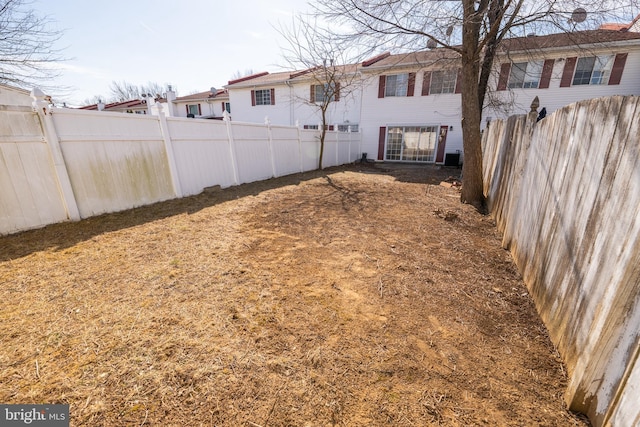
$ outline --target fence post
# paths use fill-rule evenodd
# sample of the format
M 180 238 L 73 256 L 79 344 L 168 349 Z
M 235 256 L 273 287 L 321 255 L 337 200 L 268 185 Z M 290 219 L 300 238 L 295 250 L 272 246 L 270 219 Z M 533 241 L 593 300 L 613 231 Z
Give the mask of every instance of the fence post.
M 339 157 L 340 147 L 340 140 L 339 133 L 337 130 L 339 125 L 335 124 L 334 125 L 334 134 L 336 142 L 336 166 L 341 165 Z
M 161 132 L 162 135 L 170 173 L 175 196 L 181 198 L 183 195 L 179 178 L 172 142 L 169 131 L 166 117 L 164 113 L 164 107 L 162 103 L 155 103 L 152 107 L 153 109 L 157 109 L 157 114 L 159 121 Z
M 265 116 L 265 126 L 267 127 L 268 137 L 268 145 L 269 153 L 271 164 L 272 175 L 273 177 L 277 177 L 274 154 L 273 143 L 271 124 L 270 120 L 269 120 L 268 116 Z
M 54 168 L 57 186 L 68 218 L 73 221 L 78 221 L 81 219 L 77 203 L 66 166 L 53 120 L 52 111 L 44 93 L 40 89 L 35 88 L 31 91 L 31 95 L 34 100 L 32 104 L 34 112 L 37 113 L 42 125 L 43 133 Z
M 298 119 L 297 121 L 296 119 L 295 125 L 297 130 L 298 140 L 299 155 L 300 167 L 300 173 L 304 172 L 303 161 L 302 136 L 301 138 L 300 124 Z
M 225 110 L 223 113 L 223 121 L 226 123 L 229 146 L 230 158 L 232 169 L 234 182 L 235 186 L 239 184 L 239 178 L 237 161 L 236 160 L 235 145 L 233 137 L 232 126 L 229 113 Z

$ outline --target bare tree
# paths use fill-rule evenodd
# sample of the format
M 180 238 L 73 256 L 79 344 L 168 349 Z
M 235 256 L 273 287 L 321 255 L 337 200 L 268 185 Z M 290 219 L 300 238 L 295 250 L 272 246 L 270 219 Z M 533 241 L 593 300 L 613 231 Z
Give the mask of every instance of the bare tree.
M 257 73 L 252 69 L 245 69 L 244 73 L 239 70 L 236 71 L 232 76 L 230 80 L 234 80 L 242 78 L 246 76 L 249 76 Z
M 615 1 L 609 0 L 455 0 L 428 1 L 412 0 L 316 0 L 314 15 L 322 18 L 337 28 L 334 36 L 343 42 L 348 41 L 361 47 L 363 51 L 373 52 L 382 48 L 410 52 L 422 50 L 426 47 L 441 47 L 457 53 L 461 64 L 462 100 L 461 107 L 464 157 L 461 201 L 473 205 L 480 210 L 485 210 L 482 175 L 481 120 L 489 80 L 498 46 L 507 37 L 524 35 L 531 31 L 541 34 L 575 29 L 575 12 L 590 11 L 588 21 L 603 21 L 618 18 L 630 19 L 637 8 L 636 0 Z M 453 32 L 456 28 L 461 30 L 459 35 Z
M 291 75 L 294 80 L 308 82 L 311 90 L 304 96 L 298 96 L 297 100 L 316 109 L 320 117 L 320 150 L 318 167 L 322 170 L 326 134 L 329 129 L 329 110 L 331 106 L 338 102 L 346 100 L 356 91 L 362 88 L 362 79 L 355 64 L 359 63 L 360 57 L 354 49 L 336 40 L 331 33 L 323 29 L 314 22 L 316 18 L 308 16 L 296 16 L 289 27 L 282 27 L 278 30 L 288 44 L 283 49 L 283 56 L 288 66 L 299 71 Z
M 63 60 L 59 51 L 54 48 L 55 43 L 61 37 L 62 32 L 53 28 L 51 20 L 46 17 L 38 16 L 30 6 L 31 2 L 27 0 L 0 0 L 0 82 L 26 88 L 36 86 L 43 88 L 52 88 L 44 83 L 61 74 L 54 64 Z
M 148 82 L 147 84 L 137 85 L 124 81 L 113 81 L 110 85 L 111 96 L 110 100 L 117 102 L 121 102 L 129 100 L 138 99 L 142 97 L 150 97 L 159 98 L 165 90 L 163 85 L 153 82 Z

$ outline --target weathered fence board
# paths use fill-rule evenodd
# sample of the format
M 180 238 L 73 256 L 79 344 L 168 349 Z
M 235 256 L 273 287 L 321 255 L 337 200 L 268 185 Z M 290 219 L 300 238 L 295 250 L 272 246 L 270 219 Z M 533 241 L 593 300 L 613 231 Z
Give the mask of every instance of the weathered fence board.
M 68 220 L 127 209 L 176 197 L 200 193 L 204 188 L 217 185 L 225 187 L 318 168 L 319 151 L 318 131 L 302 130 L 295 127 L 165 117 L 161 107 L 156 107 L 157 116 L 48 108 L 40 95 L 35 109 L 22 106 L 0 106 L 0 234 L 6 234 Z M 348 163 L 357 159 L 357 154 L 350 147 L 359 147 L 360 133 L 329 132 L 331 158 L 324 166 Z
M 503 244 L 510 249 L 552 338 L 570 370 L 566 399 L 571 408 L 588 414 L 594 425 L 633 425 L 640 420 L 640 408 L 637 404 L 638 355 L 640 344 L 640 136 L 640 97 L 611 97 L 585 101 L 565 107 L 536 124 L 535 115 L 512 117 L 505 121 L 493 122 L 483 135 L 485 191 L 499 229 L 503 234 Z

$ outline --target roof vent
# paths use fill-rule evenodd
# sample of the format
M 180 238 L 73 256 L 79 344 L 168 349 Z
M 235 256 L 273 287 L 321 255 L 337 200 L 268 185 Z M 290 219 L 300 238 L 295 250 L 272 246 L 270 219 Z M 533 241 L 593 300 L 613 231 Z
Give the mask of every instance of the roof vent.
M 535 37 L 536 35 L 536 33 L 531 33 L 527 34 L 527 37 Z

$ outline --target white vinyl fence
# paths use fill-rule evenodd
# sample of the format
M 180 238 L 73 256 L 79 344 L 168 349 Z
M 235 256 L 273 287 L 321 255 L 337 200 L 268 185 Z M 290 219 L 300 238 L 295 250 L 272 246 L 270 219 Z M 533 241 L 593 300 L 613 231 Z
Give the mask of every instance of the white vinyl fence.
M 536 113 L 492 122 L 483 135 L 485 193 L 506 247 L 510 249 L 552 339 L 568 368 L 568 384 L 565 398 L 570 408 L 587 414 L 594 426 L 640 426 L 640 97 L 620 96 L 582 101 L 565 107 L 536 123 Z
M 119 211 L 156 202 L 200 193 L 204 188 L 217 185 L 227 187 L 317 169 L 320 143 L 318 130 L 304 130 L 296 127 L 168 117 L 163 114 L 161 104 L 155 105 L 158 115 L 143 115 L 57 108 L 49 108 L 43 96 L 35 97 L 34 107 L 0 106 L 0 234 L 7 234 L 68 220 L 76 220 L 104 213 Z M 360 157 L 360 133 L 327 132 L 323 168 L 350 163 Z

